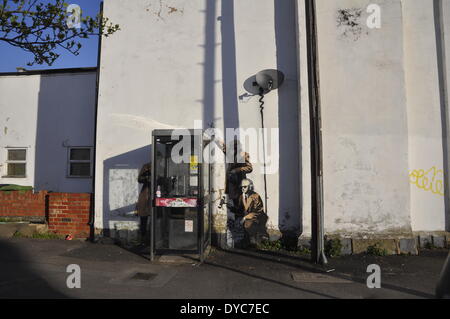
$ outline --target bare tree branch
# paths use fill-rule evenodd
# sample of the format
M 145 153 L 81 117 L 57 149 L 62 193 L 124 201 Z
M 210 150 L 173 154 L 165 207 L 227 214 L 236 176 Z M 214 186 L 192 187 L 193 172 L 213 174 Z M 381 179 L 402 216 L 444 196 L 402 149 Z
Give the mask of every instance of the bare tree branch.
M 111 23 L 108 18 L 104 18 L 99 14 L 95 17 L 75 17 L 76 22 L 80 22 L 80 28 L 70 28 L 68 23 L 69 19 L 73 19 L 75 12 L 67 12 L 68 4 L 63 0 L 55 0 L 51 3 L 43 2 L 40 0 L 3 0 L 0 3 L 0 40 L 31 53 L 34 55 L 34 60 L 28 63 L 28 65 L 47 63 L 45 64 L 52 65 L 59 55 L 54 51 L 59 47 L 77 56 L 82 46 L 80 40 L 94 36 L 108 36 L 114 33 L 120 29 L 119 25 Z

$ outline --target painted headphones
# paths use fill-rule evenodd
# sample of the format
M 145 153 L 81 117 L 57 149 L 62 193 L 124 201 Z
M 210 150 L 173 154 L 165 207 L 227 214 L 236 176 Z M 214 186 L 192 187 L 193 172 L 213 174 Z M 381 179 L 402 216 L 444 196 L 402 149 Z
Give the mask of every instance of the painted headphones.
M 241 183 L 241 186 L 243 181 L 248 181 L 249 183 L 249 191 L 254 191 L 254 184 L 252 180 L 245 178 L 247 179 L 243 179 Z

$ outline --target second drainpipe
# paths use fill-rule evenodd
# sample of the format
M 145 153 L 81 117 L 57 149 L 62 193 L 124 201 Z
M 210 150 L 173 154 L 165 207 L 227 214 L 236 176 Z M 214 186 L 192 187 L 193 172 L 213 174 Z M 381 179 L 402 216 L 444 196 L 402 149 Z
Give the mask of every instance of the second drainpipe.
M 323 265 L 327 264 L 327 259 L 325 255 L 324 238 L 323 184 L 322 140 L 320 89 L 319 64 L 318 57 L 316 7 L 315 0 L 305 0 L 308 60 L 308 78 L 310 109 L 311 141 L 311 173 L 312 225 L 312 234 L 311 257 L 313 262 Z

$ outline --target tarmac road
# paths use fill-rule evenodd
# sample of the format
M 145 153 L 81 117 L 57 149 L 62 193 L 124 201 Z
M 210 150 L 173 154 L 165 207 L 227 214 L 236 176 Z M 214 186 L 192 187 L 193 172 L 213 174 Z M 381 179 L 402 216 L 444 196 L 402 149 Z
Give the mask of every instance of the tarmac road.
M 434 290 L 448 251 L 442 250 L 422 251 L 420 256 L 401 256 L 379 257 L 362 255 L 337 258 L 332 259 L 325 269 L 312 264 L 305 258 L 282 256 L 273 253 L 237 250 L 231 251 L 213 250 L 205 263 L 200 265 L 197 261 L 187 259 L 181 260 L 168 258 L 167 262 L 157 262 L 151 263 L 145 258 L 115 245 L 100 244 L 78 241 L 46 240 L 18 238 L 0 239 L 0 298 L 145 298 L 156 299 L 165 298 L 194 299 L 227 298 L 240 299 L 359 298 L 434 298 Z M 368 289 L 366 282 L 367 278 L 370 274 L 366 272 L 367 266 L 375 263 L 381 267 L 381 289 Z M 70 273 L 66 272 L 67 265 L 78 264 L 81 270 L 81 288 L 69 289 L 66 282 Z

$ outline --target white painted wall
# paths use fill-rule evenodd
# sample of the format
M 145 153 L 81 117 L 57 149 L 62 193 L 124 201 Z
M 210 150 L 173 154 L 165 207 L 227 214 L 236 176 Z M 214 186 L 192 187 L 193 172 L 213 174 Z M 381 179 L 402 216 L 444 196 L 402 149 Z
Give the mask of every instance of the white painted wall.
M 92 72 L 78 73 L 47 74 L 0 76 L 0 124 L 2 128 L 0 134 L 0 168 L 2 176 L 6 174 L 6 154 L 5 147 L 27 147 L 27 179 L 12 179 L 0 178 L 0 184 L 16 184 L 28 186 L 34 186 L 35 190 L 46 190 L 58 192 L 92 192 L 92 178 L 67 178 L 68 160 L 68 146 L 93 146 L 94 141 L 95 89 L 96 73 Z
M 0 76 L 0 144 L 0 184 L 17 184 L 25 186 L 34 186 L 34 169 L 35 147 L 37 120 L 37 112 L 38 96 L 40 81 L 40 76 Z M 1 177 L 7 175 L 7 168 L 6 164 L 7 156 L 7 147 L 27 147 L 27 157 L 26 178 L 14 179 Z
M 438 69 L 438 54 L 436 50 L 436 28 L 434 16 L 435 14 L 432 0 L 409 0 L 403 2 L 404 22 L 404 42 L 406 85 L 408 113 L 409 149 L 409 168 L 411 176 L 411 207 L 412 227 L 413 231 L 445 231 L 444 178 L 443 130 Z
M 137 228 L 137 220 L 131 216 L 138 193 L 136 178 L 138 170 L 149 158 L 151 133 L 153 129 L 176 128 L 193 128 L 195 120 L 204 120 L 204 129 L 212 122 L 216 128 L 232 127 L 260 128 L 260 120 L 258 98 L 245 96 L 244 82 L 258 71 L 269 68 L 279 68 L 286 73 L 286 82 L 282 88 L 266 97 L 265 124 L 267 128 L 280 128 L 280 136 L 283 140 L 281 156 L 274 158 L 282 162 L 282 171 L 268 176 L 269 196 L 268 211 L 271 225 L 275 228 L 291 229 L 300 234 L 301 213 L 299 196 L 297 82 L 295 19 L 294 1 L 277 2 L 266 0 L 230 1 L 190 1 L 182 0 L 121 1 L 109 0 L 104 3 L 104 14 L 121 27 L 121 31 L 103 41 L 102 47 L 98 123 L 96 193 L 96 228 L 119 228 L 132 222 Z M 263 195 L 263 177 L 260 164 L 256 163 L 257 154 L 249 150 L 255 171 L 249 177 L 255 181 L 257 191 Z M 219 193 L 224 189 L 223 168 L 217 165 L 214 186 Z M 216 215 L 224 214 L 216 211 Z
M 317 0 L 319 54 L 323 131 L 323 149 L 325 229 L 327 233 L 338 233 L 342 235 L 380 235 L 411 233 L 410 207 L 410 186 L 408 182 L 408 129 L 404 74 L 402 10 L 400 1 L 345 0 L 335 1 Z M 378 3 L 382 9 L 382 29 L 368 29 L 366 25 L 367 14 L 366 9 L 370 3 Z M 338 23 L 338 11 L 344 9 L 354 9 L 361 10 L 361 16 L 354 28 Z
M 307 41 L 308 36 L 306 27 L 307 23 L 305 2 L 304 0 L 296 0 L 296 26 L 297 30 L 296 34 L 297 60 L 298 76 L 299 80 L 298 83 L 299 99 L 298 103 L 299 111 L 299 140 L 300 144 L 299 155 L 299 169 L 301 173 L 299 177 L 299 187 L 302 216 L 302 236 L 306 238 L 311 237 L 311 212 L 312 208 L 311 197 L 311 167 L 310 118 L 310 114 L 309 110 L 310 106 L 308 78 Z
M 136 229 L 139 221 L 133 216 L 139 191 L 137 173 L 150 156 L 150 137 L 153 129 L 192 128 L 197 120 L 203 120 L 203 126 L 260 128 L 258 97 L 247 96 L 242 84 L 253 74 L 265 68 L 280 68 L 286 75 L 286 81 L 281 89 L 266 96 L 265 127 L 279 129 L 279 171 L 268 177 L 270 226 L 275 229 L 289 230 L 306 235 L 310 234 L 310 154 L 304 1 L 277 1 L 261 0 L 231 1 L 143 0 L 129 1 L 107 0 L 105 4 L 105 15 L 120 25 L 122 30 L 103 41 L 102 49 L 97 142 L 96 228 Z M 382 28 L 371 30 L 365 24 L 369 0 L 344 0 L 337 2 L 318 0 L 317 5 L 323 129 L 325 212 L 327 233 L 346 235 L 371 235 L 408 234 L 412 231 L 440 231 L 445 229 L 444 198 L 410 184 L 409 172 L 419 169 L 443 168 L 442 128 L 433 5 L 431 0 L 374 1 L 382 7 Z M 0 178 L 0 184 L 12 183 L 61 192 L 91 192 L 91 179 L 67 179 L 67 146 L 92 146 L 94 130 L 95 72 L 73 74 L 0 76 L 0 176 L 5 174 L 6 147 L 28 147 L 27 178 L 21 180 Z M 443 0 L 447 77 L 450 67 L 450 0 Z M 342 9 L 358 9 L 362 11 L 357 25 L 353 28 L 337 23 L 338 12 Z M 249 149 L 255 171 L 250 176 L 255 182 L 257 191 L 263 195 L 263 178 L 257 153 Z M 216 165 L 213 183 L 219 199 L 224 187 L 224 165 Z M 227 213 L 216 208 L 216 223 Z

